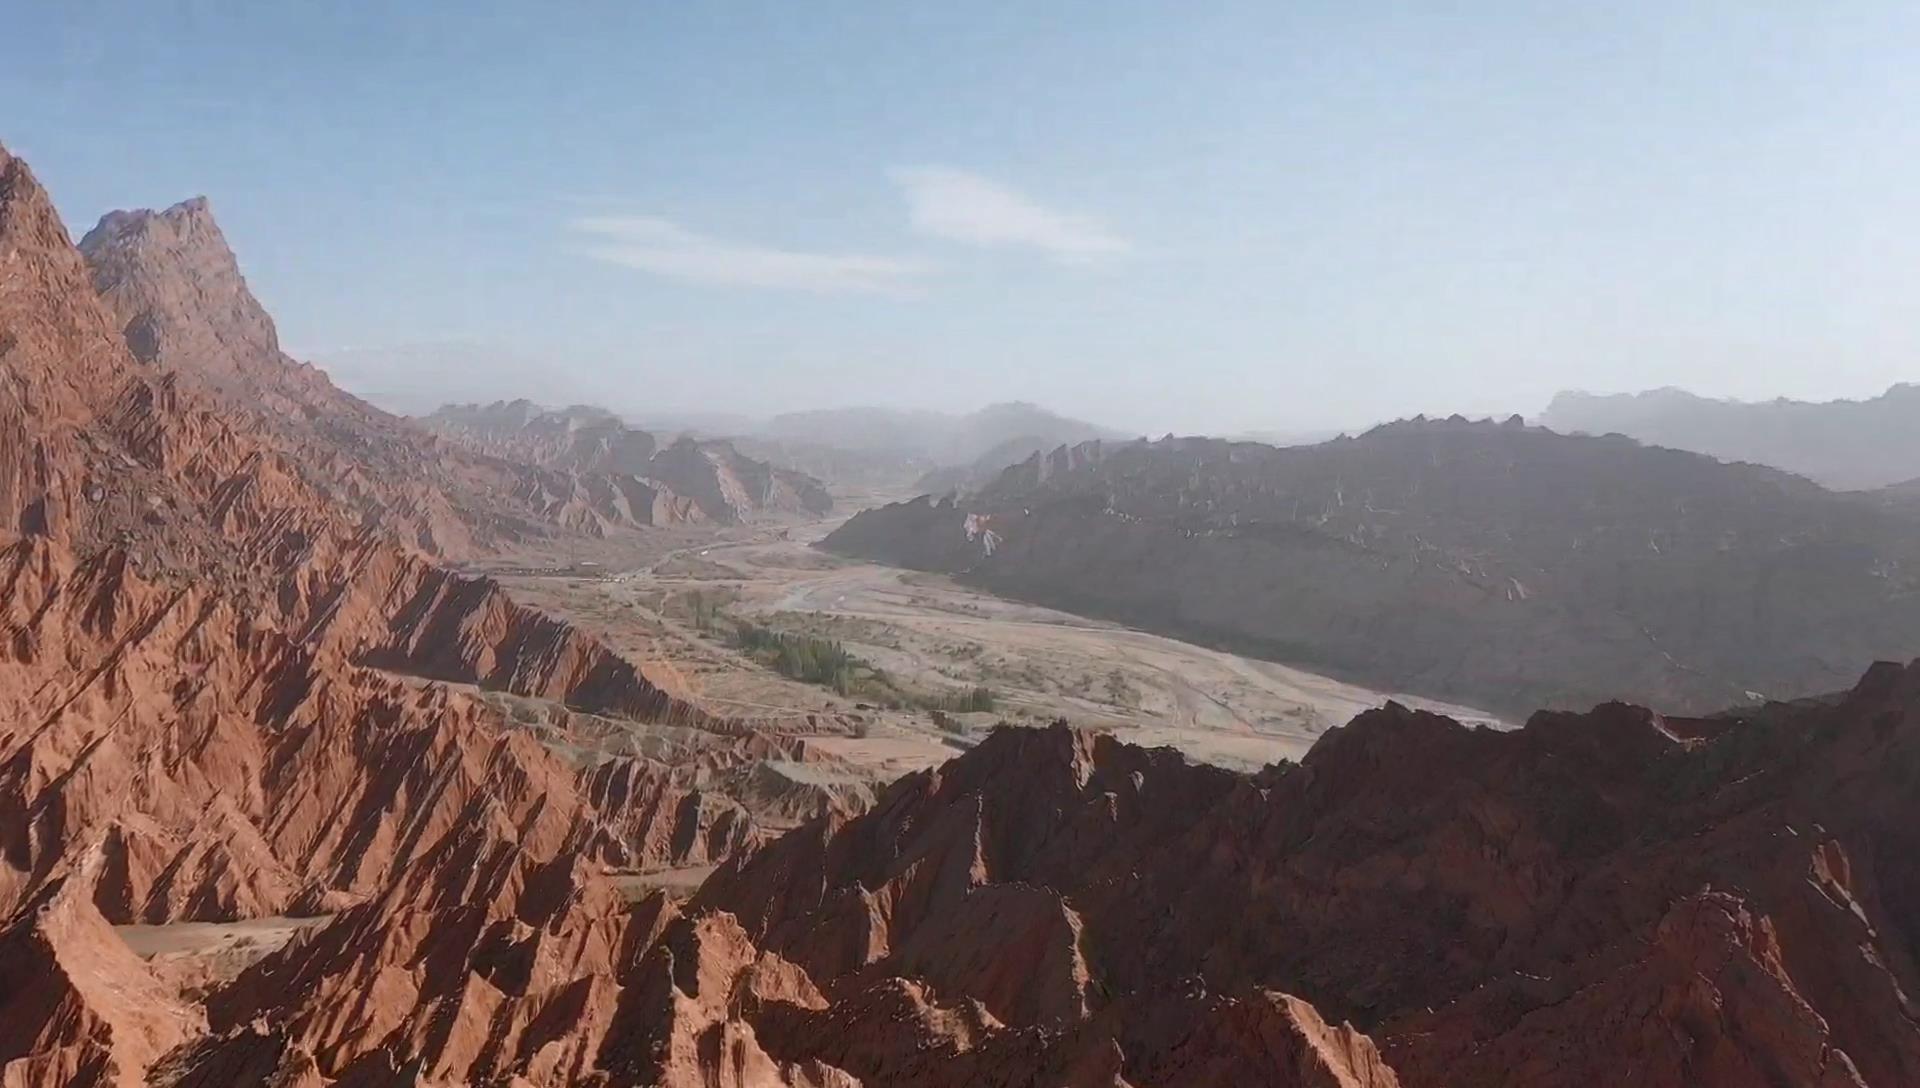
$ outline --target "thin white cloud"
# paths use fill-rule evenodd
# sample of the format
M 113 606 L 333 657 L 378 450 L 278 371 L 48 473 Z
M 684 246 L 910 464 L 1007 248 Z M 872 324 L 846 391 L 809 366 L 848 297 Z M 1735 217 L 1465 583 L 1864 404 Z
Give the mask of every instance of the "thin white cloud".
M 946 167 L 928 166 L 891 169 L 890 176 L 902 189 L 907 200 L 913 226 L 923 234 L 977 246 L 1023 246 L 1039 249 L 1054 259 L 1070 263 L 1086 263 L 1128 254 L 1132 244 L 1093 217 L 1047 208 L 1015 190 L 971 173 Z
M 583 249 L 587 257 L 697 284 L 839 293 L 912 294 L 928 269 L 918 261 L 884 256 L 800 252 L 725 241 L 696 232 L 659 217 L 622 215 L 584 217 L 570 221 L 570 229 L 595 239 Z

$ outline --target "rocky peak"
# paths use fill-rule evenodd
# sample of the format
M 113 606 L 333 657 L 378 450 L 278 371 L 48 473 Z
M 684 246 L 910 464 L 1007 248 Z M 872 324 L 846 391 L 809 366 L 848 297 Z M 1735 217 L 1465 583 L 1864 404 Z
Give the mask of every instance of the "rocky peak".
M 104 325 L 99 308 L 87 286 L 86 272 L 50 198 L 26 163 L 0 147 L 0 351 L 17 370 L 27 356 L 44 357 L 60 351 L 68 356 L 57 377 L 72 383 L 111 363 L 94 338 Z
M 147 209 L 109 212 L 80 240 L 80 250 L 90 267 L 94 289 L 113 312 L 131 351 L 144 362 L 235 377 L 261 367 L 285 365 L 272 319 L 252 293 L 205 197 L 195 197 L 158 212 Z

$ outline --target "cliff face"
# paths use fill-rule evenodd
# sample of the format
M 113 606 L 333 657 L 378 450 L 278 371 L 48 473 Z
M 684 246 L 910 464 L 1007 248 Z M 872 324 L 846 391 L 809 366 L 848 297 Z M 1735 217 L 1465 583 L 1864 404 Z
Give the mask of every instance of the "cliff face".
M 218 408 L 234 425 L 270 442 L 289 457 L 288 469 L 330 501 L 379 519 L 430 553 L 463 556 L 532 531 L 530 526 L 517 529 L 462 490 L 455 472 L 422 437 L 400 421 L 334 387 L 322 372 L 282 354 L 273 321 L 251 292 L 205 199 L 194 199 L 161 211 L 114 211 L 103 218 L 80 242 L 91 282 L 135 359 Z
M 78 245 L 88 263 L 93 287 L 116 318 L 131 353 L 140 362 L 164 367 L 192 369 L 239 392 L 252 392 L 262 384 L 289 384 L 281 372 L 288 369 L 303 376 L 311 397 L 324 396 L 318 374 L 310 368 L 293 368 L 280 351 L 277 332 L 269 315 L 252 294 L 205 198 L 194 198 L 161 211 L 114 211 L 103 217 Z
M 1920 574 L 1920 523 L 1856 496 L 1829 492 L 1796 476 L 1613 439 L 1570 437 L 1519 425 L 1450 420 L 1389 425 L 1356 439 L 1286 449 L 1205 439 L 1065 448 L 1015 467 L 957 505 L 920 500 L 858 515 L 824 542 L 831 550 L 911 567 L 948 571 L 992 590 L 1353 677 L 1378 687 L 1447 697 L 1518 716 L 1539 705 L 1580 708 L 1613 696 L 1692 711 L 1840 687 L 1876 656 L 1920 654 L 1920 614 L 1906 604 Z

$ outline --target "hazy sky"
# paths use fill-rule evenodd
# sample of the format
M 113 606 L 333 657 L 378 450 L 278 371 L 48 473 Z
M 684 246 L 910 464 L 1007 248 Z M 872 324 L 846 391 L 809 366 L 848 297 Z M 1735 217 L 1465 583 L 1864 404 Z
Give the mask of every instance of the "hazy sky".
M 1245 3 L 299 4 L 73 0 L 14 11 L 0 45 L 0 140 L 30 160 L 78 234 L 104 210 L 206 194 L 291 349 L 381 364 L 360 378 L 463 395 L 599 400 L 625 410 L 721 409 L 756 413 L 858 402 L 966 408 L 1015 397 L 1149 432 L 1348 424 L 1415 412 L 1534 412 L 1557 389 L 1625 390 L 1668 384 L 1743 398 L 1865 396 L 1920 373 L 1920 9 L 1912 3 Z

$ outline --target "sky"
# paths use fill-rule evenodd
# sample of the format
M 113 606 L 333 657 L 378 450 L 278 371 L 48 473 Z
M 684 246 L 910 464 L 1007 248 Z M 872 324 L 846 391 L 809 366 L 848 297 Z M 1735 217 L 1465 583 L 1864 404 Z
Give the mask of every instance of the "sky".
M 1864 2 L 1190 3 L 331 3 L 70 0 L 11 13 L 0 51 L 0 141 L 29 161 L 78 235 L 104 211 L 206 196 L 289 350 L 329 366 L 347 387 L 412 402 L 519 396 L 550 402 L 592 400 L 628 413 L 767 413 L 854 403 L 965 410 L 1017 398 L 1141 433 L 1319 429 L 1414 414 L 1537 412 L 1557 389 L 1613 392 L 1669 385 L 1740 399 L 1867 397 L 1920 371 L 1920 5 Z

